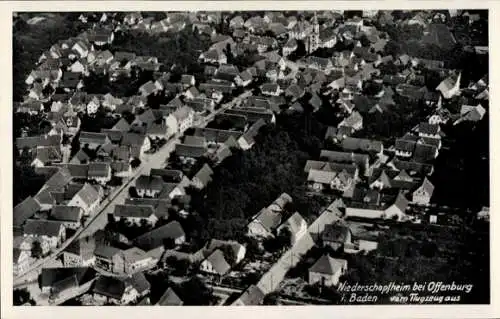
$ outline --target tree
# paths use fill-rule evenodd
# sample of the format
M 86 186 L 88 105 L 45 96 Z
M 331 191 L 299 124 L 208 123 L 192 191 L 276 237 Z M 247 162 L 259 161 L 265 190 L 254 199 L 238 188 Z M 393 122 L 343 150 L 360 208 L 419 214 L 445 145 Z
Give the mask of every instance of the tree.
M 41 258 L 43 255 L 43 251 L 41 245 L 42 244 L 38 241 L 34 241 L 32 245 L 31 254 L 34 258 Z
M 23 305 L 24 304 L 28 302 L 32 305 L 36 304 L 35 303 L 34 301 L 31 297 L 30 292 L 26 289 L 28 288 L 24 288 L 20 289 L 14 289 L 13 294 L 13 302 L 15 306 Z
M 288 227 L 284 227 L 279 231 L 277 239 L 278 239 L 279 244 L 284 250 L 289 248 L 292 244 L 292 235 L 290 230 Z
M 135 198 L 139 197 L 137 191 L 136 187 L 135 186 L 131 186 L 130 188 L 129 186 L 128 192 L 129 190 L 129 195 L 131 198 Z
M 198 277 L 192 277 L 192 278 L 184 282 L 174 289 L 178 293 L 179 297 L 183 300 L 185 305 L 210 305 L 214 300 L 213 291 L 206 286 Z

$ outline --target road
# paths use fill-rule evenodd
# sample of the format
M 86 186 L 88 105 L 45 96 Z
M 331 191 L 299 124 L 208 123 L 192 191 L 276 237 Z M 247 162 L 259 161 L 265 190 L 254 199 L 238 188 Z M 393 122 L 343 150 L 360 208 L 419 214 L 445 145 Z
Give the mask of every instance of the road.
M 90 236 L 107 224 L 107 216 L 114 211 L 115 205 L 124 203 L 129 194 L 128 192 L 129 186 L 133 185 L 139 176 L 143 174 L 149 174 L 150 168 L 158 168 L 162 166 L 175 148 L 175 146 L 180 140 L 182 134 L 178 133 L 171 138 L 164 146 L 155 153 L 151 154 L 145 154 L 140 166 L 137 168 L 132 177 L 118 189 L 102 202 L 99 208 L 90 221 L 83 227 L 78 230 L 72 237 L 68 239 L 57 249 L 44 259 L 39 260 L 31 265 L 28 270 L 17 276 L 13 280 L 14 287 L 24 284 L 26 280 L 29 280 L 38 274 L 43 266 L 50 262 L 54 261 L 60 253 L 76 239 Z M 218 114 L 240 103 L 246 98 L 252 94 L 250 90 L 245 92 L 234 98 L 229 102 L 224 104 L 214 112 L 204 118 L 194 125 L 200 127 L 204 127 Z

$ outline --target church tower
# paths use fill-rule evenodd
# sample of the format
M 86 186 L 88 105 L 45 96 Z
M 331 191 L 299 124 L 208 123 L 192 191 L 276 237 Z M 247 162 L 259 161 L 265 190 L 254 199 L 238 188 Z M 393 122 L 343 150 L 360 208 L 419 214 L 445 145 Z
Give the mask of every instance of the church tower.
M 315 51 L 319 48 L 319 25 L 316 13 L 315 11 L 314 16 L 312 22 L 312 33 L 309 35 L 308 40 L 307 50 L 309 54 L 310 54 Z

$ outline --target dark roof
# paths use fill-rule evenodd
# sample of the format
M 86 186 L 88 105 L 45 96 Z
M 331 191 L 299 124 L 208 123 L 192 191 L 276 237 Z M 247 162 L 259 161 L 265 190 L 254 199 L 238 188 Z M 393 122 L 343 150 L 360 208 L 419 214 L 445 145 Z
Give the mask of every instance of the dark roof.
M 107 141 L 107 135 L 103 133 L 90 132 L 86 132 L 82 131 L 84 132 L 80 132 L 79 141 L 82 144 L 92 143 L 99 144 L 105 144 Z
M 159 247 L 163 245 L 163 240 L 167 238 L 176 239 L 185 236 L 184 231 L 180 223 L 176 221 L 173 221 L 165 225 L 155 229 L 134 239 L 137 246 L 147 251 Z
M 353 151 L 358 150 L 368 152 L 380 152 L 383 150 L 383 146 L 382 142 L 373 140 L 348 137 L 342 141 L 342 145 L 343 149 Z
M 161 191 L 163 187 L 163 182 L 162 178 L 157 176 L 142 175 L 137 178 L 136 183 L 136 188 L 139 189 L 149 189 L 157 191 Z
M 154 210 L 153 206 L 139 205 L 127 205 L 117 204 L 115 207 L 113 214 L 115 217 L 132 218 L 144 218 L 144 219 L 148 218 L 152 215 L 154 214 Z
M 181 170 L 164 169 L 152 168 L 151 168 L 150 172 L 150 176 L 159 176 L 161 177 L 165 180 L 163 181 L 180 182 L 184 174 Z
M 53 206 L 50 216 L 56 220 L 62 221 L 79 222 L 81 218 L 82 214 L 81 208 L 76 206 L 55 205 L 57 206 Z
M 103 177 L 107 176 L 110 169 L 110 164 L 108 163 L 92 162 L 94 163 L 89 163 L 89 167 L 88 172 L 89 177 Z
M 269 231 L 271 231 L 277 227 L 281 224 L 282 217 L 281 214 L 270 210 L 266 208 L 263 208 L 255 218 L 254 220 L 258 221 L 261 225 Z
M 43 220 L 28 219 L 25 224 L 23 230 L 24 230 L 24 234 L 40 236 L 56 237 L 59 236 L 60 227 L 64 227 L 62 222 L 57 221 Z
M 100 246 L 96 247 L 94 252 L 95 256 L 96 256 L 108 259 L 112 259 L 116 254 L 121 253 L 121 250 L 117 248 L 110 246 Z
M 413 152 L 415 148 L 416 142 L 414 141 L 402 139 L 397 139 L 395 142 L 395 146 L 396 150 L 401 151 L 413 153 Z
M 125 280 L 114 277 L 99 276 L 94 284 L 93 293 L 116 299 L 121 299 L 124 292 L 126 288 L 129 284 L 125 282 Z
M 326 150 L 321 150 L 320 155 L 320 160 L 326 160 L 330 162 L 345 163 L 355 163 L 359 165 L 363 165 L 369 162 L 369 155 L 350 152 L 342 152 Z
M 92 268 L 86 267 L 76 267 L 72 268 L 43 268 L 41 274 L 41 287 L 50 287 L 55 288 L 60 291 L 66 288 L 75 287 L 90 281 L 95 277 L 96 272 Z M 68 285 L 70 283 L 73 285 Z
M 33 197 L 29 196 L 24 200 L 20 203 L 14 207 L 13 214 L 13 226 L 18 227 L 22 225 L 25 221 L 32 217 L 35 213 L 39 211 L 41 207 L 40 205 Z
M 176 144 L 175 152 L 177 156 L 189 157 L 196 158 L 202 157 L 206 152 L 207 151 L 206 147 L 189 145 L 183 144 Z
M 436 157 L 437 147 L 432 145 L 417 143 L 415 149 L 413 160 L 424 163 L 432 160 Z
M 425 122 L 423 122 L 419 124 L 419 128 L 418 129 L 419 133 L 434 135 L 438 134 L 440 128 L 438 124 L 432 124 Z
M 394 167 L 400 170 L 404 170 L 410 173 L 411 174 L 412 172 L 416 174 L 425 175 L 430 175 L 433 171 L 433 166 L 429 164 L 417 163 L 419 162 L 411 161 L 405 161 L 397 159 L 393 159 L 392 163 Z
M 82 238 L 78 240 L 73 241 L 64 251 L 65 252 L 71 253 L 80 256 L 85 259 L 88 259 L 94 256 L 94 251 L 96 247 L 95 237 L 91 236 L 90 237 Z

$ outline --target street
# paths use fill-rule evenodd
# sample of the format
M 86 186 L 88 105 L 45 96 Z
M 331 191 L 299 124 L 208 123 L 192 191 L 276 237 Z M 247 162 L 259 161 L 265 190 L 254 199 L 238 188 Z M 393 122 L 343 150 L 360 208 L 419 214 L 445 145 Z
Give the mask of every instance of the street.
M 128 191 L 129 187 L 134 184 L 138 177 L 143 174 L 149 174 L 150 169 L 162 167 L 165 162 L 169 157 L 171 152 L 175 150 L 175 145 L 180 142 L 182 134 L 178 133 L 169 139 L 166 144 L 155 153 L 151 154 L 145 154 L 141 164 L 127 181 L 102 202 L 100 207 L 88 223 L 77 231 L 72 237 L 67 239 L 62 245 L 48 256 L 35 262 L 24 272 L 20 274 L 13 279 L 13 283 L 15 287 L 21 285 L 30 280 L 38 274 L 44 266 L 56 259 L 58 255 L 76 239 L 88 237 L 100 229 L 103 229 L 107 223 L 107 216 L 114 211 L 115 205 L 124 203 L 129 194 Z M 218 114 L 240 103 L 246 98 L 252 94 L 251 91 L 246 91 L 225 104 L 221 105 L 219 109 L 207 116 L 202 121 L 194 124 L 198 127 L 204 127 Z

